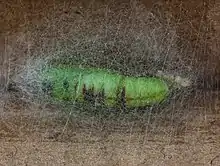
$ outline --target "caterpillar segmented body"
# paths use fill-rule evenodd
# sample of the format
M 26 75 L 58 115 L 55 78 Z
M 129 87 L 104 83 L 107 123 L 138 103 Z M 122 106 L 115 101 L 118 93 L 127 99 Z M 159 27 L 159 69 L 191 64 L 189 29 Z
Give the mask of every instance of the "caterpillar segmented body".
M 105 105 L 111 107 L 117 106 L 119 104 L 123 104 L 127 107 L 142 107 L 160 103 L 162 101 L 166 98 L 169 92 L 169 86 L 163 79 L 155 77 L 135 77 L 122 75 L 118 73 L 103 69 L 89 68 L 83 68 L 77 67 L 73 68 L 69 67 L 51 67 L 46 69 L 43 73 L 43 90 L 49 92 L 52 97 L 59 100 L 76 101 L 81 102 L 85 101 L 96 102 L 101 102 Z

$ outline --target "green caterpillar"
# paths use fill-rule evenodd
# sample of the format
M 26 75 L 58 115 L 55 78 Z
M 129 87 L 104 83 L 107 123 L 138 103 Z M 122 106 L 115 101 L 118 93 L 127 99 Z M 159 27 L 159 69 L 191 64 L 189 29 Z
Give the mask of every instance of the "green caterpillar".
M 101 102 L 105 105 L 109 107 L 114 107 L 122 104 L 128 107 L 142 107 L 157 104 L 165 100 L 169 92 L 169 87 L 166 81 L 158 77 L 135 77 L 122 75 L 116 72 L 112 72 L 108 70 L 102 69 L 91 68 L 69 67 L 51 67 L 44 70 L 42 75 L 43 81 L 43 90 L 50 93 L 52 97 L 59 100 L 70 101 L 75 101 L 79 102 L 88 101 L 96 103 L 97 102 Z

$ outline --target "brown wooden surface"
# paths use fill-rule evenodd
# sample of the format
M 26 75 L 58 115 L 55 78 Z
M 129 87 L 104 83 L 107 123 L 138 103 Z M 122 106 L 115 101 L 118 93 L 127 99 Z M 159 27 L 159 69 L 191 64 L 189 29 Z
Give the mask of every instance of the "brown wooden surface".
M 3 93 L 6 89 L 8 81 L 9 63 L 9 57 L 6 46 L 6 39 L 3 37 L 1 37 L 0 40 L 0 55 L 1 53 L 0 58 L 0 92 Z
M 220 145 L 220 106 L 219 91 L 207 91 L 201 90 L 195 92 L 187 102 L 183 99 L 176 106 L 174 102 L 170 113 L 166 115 L 166 110 L 150 115 L 155 119 L 152 121 L 126 122 L 117 123 L 113 120 L 107 123 L 106 121 L 96 122 L 93 117 L 80 121 L 77 119 L 69 119 L 69 115 L 58 107 L 53 105 L 36 104 L 31 100 L 25 100 L 22 95 L 9 92 L 4 99 L 0 98 L 0 166 L 42 166 L 46 165 L 75 166 L 144 166 L 148 165 L 163 166 L 173 166 L 177 165 L 190 166 L 218 166 L 220 162 L 220 157 L 219 153 Z M 3 93 L 7 85 L 9 72 L 16 73 L 16 67 L 23 63 L 23 60 L 32 53 L 35 49 L 43 47 L 42 40 L 47 40 L 46 34 L 37 33 L 40 39 L 35 41 L 31 37 L 31 29 L 41 24 L 46 25 L 50 23 L 49 18 L 58 11 L 58 16 L 62 16 L 75 10 L 81 12 L 85 6 L 92 5 L 98 5 L 109 2 L 106 0 L 91 1 L 86 0 L 77 3 L 81 8 L 71 5 L 70 1 L 38 1 L 23 0 L 18 1 L 4 1 L 3 6 L 4 11 L 2 17 L 1 30 L 4 32 L 0 42 L 1 55 L 0 58 L 0 89 Z M 193 64 L 195 68 L 199 68 L 204 71 L 204 75 L 201 74 L 202 79 L 206 79 L 212 87 L 212 79 L 218 80 L 219 68 L 219 54 L 218 36 L 220 35 L 218 14 L 220 10 L 219 0 L 214 1 L 210 0 L 193 0 L 147 1 L 142 0 L 149 9 L 154 9 L 155 14 L 160 14 L 169 19 L 176 25 L 178 34 L 185 40 L 189 42 L 193 49 L 191 51 L 194 57 Z M 43 26 L 38 32 L 44 31 L 48 26 Z M 54 42 L 54 40 L 48 40 L 48 45 Z M 59 6 L 60 3 L 67 6 Z M 51 36 L 57 33 L 51 32 Z M 121 0 L 116 2 L 120 4 Z M 74 14 L 71 18 L 75 18 Z

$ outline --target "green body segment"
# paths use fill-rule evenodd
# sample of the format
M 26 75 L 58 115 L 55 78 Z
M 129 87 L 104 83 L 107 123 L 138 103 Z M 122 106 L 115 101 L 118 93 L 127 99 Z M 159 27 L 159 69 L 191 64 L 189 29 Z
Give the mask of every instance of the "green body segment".
M 53 67 L 45 69 L 42 75 L 43 80 L 52 84 L 51 93 L 50 91 L 51 96 L 59 100 L 64 100 L 84 102 L 85 91 L 91 90 L 94 95 L 103 94 L 104 98 L 104 104 L 111 107 L 113 106 L 117 106 L 118 102 L 123 98 L 127 107 L 141 107 L 159 103 L 164 100 L 167 96 L 169 90 L 168 86 L 166 82 L 159 78 L 149 77 L 138 77 L 124 76 L 118 73 L 111 72 L 103 69 L 87 68 Z
M 150 77 L 127 77 L 124 79 L 125 95 L 126 105 L 129 107 L 143 107 L 143 106 L 156 104 L 162 101 L 166 98 L 169 91 L 167 84 L 162 80 L 158 78 Z

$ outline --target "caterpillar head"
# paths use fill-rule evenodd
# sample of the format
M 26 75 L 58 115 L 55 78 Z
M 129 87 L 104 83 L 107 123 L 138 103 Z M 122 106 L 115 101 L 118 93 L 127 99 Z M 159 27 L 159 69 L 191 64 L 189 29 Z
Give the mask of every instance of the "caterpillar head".
M 176 84 L 177 87 L 190 87 L 192 86 L 192 82 L 191 79 L 184 77 L 182 77 L 178 75 L 174 75 L 167 73 L 162 72 L 164 71 L 159 70 L 156 75 L 159 77 L 161 77 L 171 82 L 172 83 Z

